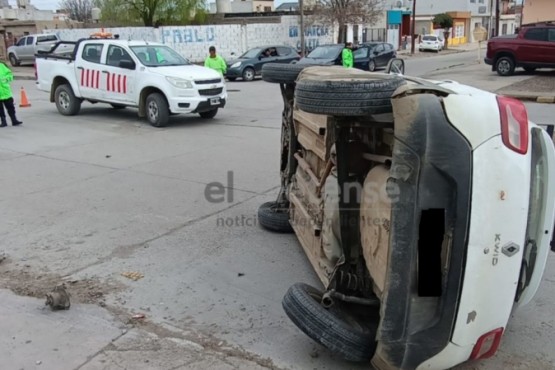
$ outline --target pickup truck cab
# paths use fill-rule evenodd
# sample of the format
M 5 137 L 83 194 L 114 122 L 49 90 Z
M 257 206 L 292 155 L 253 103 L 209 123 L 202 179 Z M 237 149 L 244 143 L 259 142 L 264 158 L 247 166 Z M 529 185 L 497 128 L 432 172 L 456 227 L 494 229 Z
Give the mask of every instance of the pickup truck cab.
M 226 103 L 227 94 L 223 78 L 218 72 L 204 67 L 194 65 L 168 46 L 142 41 L 126 41 L 113 38 L 108 34 L 75 42 L 73 50 L 65 54 L 56 54 L 55 50 L 63 43 L 59 43 L 50 53 L 39 53 L 36 60 L 37 82 L 38 89 L 50 93 L 50 101 L 55 103 L 58 110 L 62 115 L 77 115 L 83 101 L 108 103 L 114 108 L 137 107 L 139 117 L 146 117 L 149 123 L 157 128 L 167 124 L 170 114 L 197 113 L 203 118 L 213 118 Z
M 543 22 L 538 23 L 523 25 L 517 34 L 495 37 L 489 40 L 486 53 L 485 63 L 492 66 L 492 70 L 497 72 L 500 76 L 508 76 L 512 75 L 517 67 L 521 67 L 528 72 L 532 72 L 539 68 L 555 68 L 555 22 Z

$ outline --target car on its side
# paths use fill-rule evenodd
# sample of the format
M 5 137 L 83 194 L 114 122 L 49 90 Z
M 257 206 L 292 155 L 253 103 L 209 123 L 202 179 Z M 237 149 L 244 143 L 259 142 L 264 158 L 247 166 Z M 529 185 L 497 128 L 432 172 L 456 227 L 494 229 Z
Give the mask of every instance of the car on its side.
M 262 66 L 267 63 L 290 63 L 294 61 L 298 61 L 301 58 L 296 49 L 289 46 L 281 45 L 275 45 L 273 46 L 265 46 L 253 48 L 244 53 L 238 58 L 227 61 L 227 65 L 226 78 L 230 81 L 234 81 L 238 78 L 241 78 L 245 81 L 252 81 L 257 76 L 261 74 Z
M 543 22 L 523 25 L 517 34 L 495 37 L 489 40 L 487 46 L 487 53 L 485 59 L 485 63 L 492 66 L 492 71 L 496 71 L 501 76 L 509 76 L 513 74 L 516 68 L 521 67 L 527 72 L 532 72 L 539 68 L 555 68 L 555 22 Z
M 438 52 L 438 53 L 443 50 L 444 44 L 444 40 L 439 37 L 440 36 L 432 35 L 424 35 L 422 38 L 421 42 L 419 44 L 419 51 L 421 52 L 429 50 Z
M 353 53 L 354 63 L 354 67 L 366 71 L 373 71 L 380 68 L 385 68 L 392 59 L 396 58 L 396 51 L 392 44 L 380 42 L 370 42 L 361 44 L 354 48 Z M 306 57 L 302 59 L 298 62 L 302 64 L 323 65 L 342 65 L 342 52 L 344 48 L 344 44 L 332 44 L 328 45 L 322 45 L 317 47 Z

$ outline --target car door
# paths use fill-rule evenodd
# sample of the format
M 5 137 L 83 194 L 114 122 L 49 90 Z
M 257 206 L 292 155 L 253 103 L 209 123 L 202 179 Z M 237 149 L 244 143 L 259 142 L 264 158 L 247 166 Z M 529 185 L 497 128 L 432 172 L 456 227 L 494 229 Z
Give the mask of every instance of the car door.
M 56 35 L 45 35 L 43 36 L 37 36 L 36 46 L 35 47 L 34 54 L 38 53 L 38 51 L 47 51 L 51 50 L 53 46 L 57 43 L 58 39 Z
M 379 67 L 383 67 L 387 65 L 387 60 L 388 62 L 387 56 L 387 52 L 385 48 L 385 46 L 382 42 L 382 44 L 378 44 L 375 50 L 377 54 L 376 55 L 376 65 Z
M 103 67 L 101 63 L 101 60 L 104 49 L 104 45 L 101 43 L 90 42 L 83 45 L 81 55 L 76 58 L 76 79 L 82 97 L 95 100 L 102 98 L 100 82 Z
M 368 64 L 369 66 L 369 54 L 370 50 L 367 46 L 363 46 L 353 51 L 354 67 L 363 70 L 367 70 L 369 69 Z
M 262 66 L 267 63 L 274 62 L 279 62 L 279 57 L 278 55 L 275 47 L 271 47 L 269 48 L 265 48 L 259 55 L 255 61 L 254 66 L 255 64 L 255 70 L 257 74 L 261 73 Z
M 555 28 L 549 28 L 548 31 L 548 37 L 549 59 L 548 63 L 555 64 Z
M 536 27 L 532 28 L 529 28 L 524 35 L 524 42 L 521 43 L 518 54 L 524 60 L 520 60 L 520 62 L 533 63 L 546 63 L 551 58 L 549 54 L 550 50 L 548 40 L 548 29 L 541 27 Z
M 102 70 L 101 84 L 103 99 L 110 102 L 123 103 L 129 104 L 130 103 L 135 104 L 133 97 L 134 95 L 134 86 L 137 62 L 125 48 L 118 45 L 110 44 L 107 50 Z
M 33 36 L 27 36 L 26 38 L 25 45 L 23 46 L 19 57 L 21 61 L 28 61 L 33 59 L 34 55 L 34 45 L 35 37 Z
M 26 42 L 27 37 L 23 37 L 19 39 L 15 45 L 15 51 L 17 59 L 20 61 L 22 60 L 22 55 L 24 54 L 24 50 Z

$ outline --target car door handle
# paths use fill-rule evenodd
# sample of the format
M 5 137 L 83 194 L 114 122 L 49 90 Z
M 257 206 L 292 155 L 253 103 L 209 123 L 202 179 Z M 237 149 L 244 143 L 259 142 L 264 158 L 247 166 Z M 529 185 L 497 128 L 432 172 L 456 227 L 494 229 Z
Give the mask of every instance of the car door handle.
M 85 67 L 78 66 L 77 69 L 83 70 L 84 68 Z

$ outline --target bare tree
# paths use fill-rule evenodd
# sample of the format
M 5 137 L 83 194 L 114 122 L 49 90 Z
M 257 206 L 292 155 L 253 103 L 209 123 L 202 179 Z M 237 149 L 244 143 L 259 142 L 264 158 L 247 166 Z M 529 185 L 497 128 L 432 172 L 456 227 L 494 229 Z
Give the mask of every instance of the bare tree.
M 339 29 L 337 42 L 342 43 L 346 42 L 346 26 L 349 24 L 361 24 L 370 25 L 375 23 L 382 16 L 384 8 L 384 0 L 316 0 L 313 10 L 313 17 L 321 22 L 332 26 L 337 25 Z
M 62 0 L 59 4 L 60 8 L 67 11 L 69 14 L 69 18 L 76 21 L 85 22 L 91 19 L 91 13 L 93 6 L 93 0 Z

